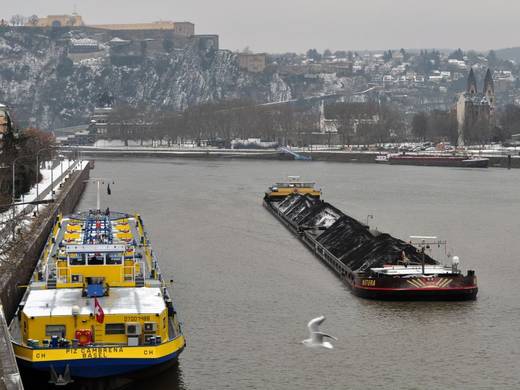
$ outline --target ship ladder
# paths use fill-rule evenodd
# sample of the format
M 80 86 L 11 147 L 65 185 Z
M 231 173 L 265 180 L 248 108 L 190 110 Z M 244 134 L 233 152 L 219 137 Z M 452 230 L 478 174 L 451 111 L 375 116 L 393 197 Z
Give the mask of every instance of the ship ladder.
M 96 323 L 96 324 L 94 327 L 94 340 L 92 340 L 96 343 L 99 343 L 103 341 L 104 335 L 104 333 L 103 324 L 100 324 Z

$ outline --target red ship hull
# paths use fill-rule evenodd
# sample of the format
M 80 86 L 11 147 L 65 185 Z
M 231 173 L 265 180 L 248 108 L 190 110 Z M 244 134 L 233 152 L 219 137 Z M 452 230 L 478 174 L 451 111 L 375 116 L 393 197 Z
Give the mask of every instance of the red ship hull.
M 347 279 L 347 283 L 355 295 L 363 298 L 383 300 L 426 300 L 447 301 L 454 300 L 458 301 L 465 300 L 475 300 L 478 292 L 475 275 L 471 275 L 465 276 L 461 274 L 455 275 L 434 277 L 394 278 L 367 278 L 360 276 L 356 276 L 353 281 Z
M 397 156 L 390 156 L 388 160 L 390 164 L 397 165 L 407 165 L 430 166 L 460 167 L 488 168 L 489 164 L 489 160 L 485 158 L 477 159 L 478 158 L 472 159 L 467 157 L 449 156 L 403 155 Z

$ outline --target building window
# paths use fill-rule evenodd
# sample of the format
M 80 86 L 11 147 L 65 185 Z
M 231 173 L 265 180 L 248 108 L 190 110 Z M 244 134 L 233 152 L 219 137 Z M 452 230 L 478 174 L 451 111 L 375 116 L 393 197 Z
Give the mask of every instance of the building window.
M 116 324 L 106 324 L 105 327 L 105 334 L 109 335 L 110 334 L 125 334 L 125 324 L 123 323 L 118 323 Z
M 46 330 L 45 334 L 49 337 L 56 336 L 59 338 L 64 338 L 66 333 L 66 329 L 65 325 L 46 325 Z

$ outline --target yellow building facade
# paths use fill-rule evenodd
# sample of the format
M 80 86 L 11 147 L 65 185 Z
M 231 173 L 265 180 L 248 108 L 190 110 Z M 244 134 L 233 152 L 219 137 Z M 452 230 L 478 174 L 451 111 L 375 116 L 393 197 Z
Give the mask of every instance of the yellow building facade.
M 180 35 L 186 36 L 190 36 L 194 35 L 195 31 L 195 27 L 193 23 L 189 22 L 158 21 L 157 22 L 145 23 L 112 24 L 104 24 L 88 25 L 90 27 L 108 30 L 170 30 Z
M 49 15 L 43 18 L 39 18 L 34 26 L 39 27 L 57 27 L 80 26 L 84 26 L 84 23 L 80 15 L 72 14 L 74 15 Z

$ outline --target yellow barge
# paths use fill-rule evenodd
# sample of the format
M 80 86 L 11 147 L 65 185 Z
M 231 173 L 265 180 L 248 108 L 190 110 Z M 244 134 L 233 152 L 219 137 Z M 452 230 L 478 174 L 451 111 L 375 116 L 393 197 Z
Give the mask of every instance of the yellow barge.
M 74 378 L 94 378 L 126 374 L 175 361 L 184 348 L 186 344 L 171 295 L 161 273 L 140 216 L 111 212 L 102 213 L 97 211 L 58 217 L 10 328 L 15 354 L 19 363 L 23 367 L 49 372 L 52 381 L 58 384 L 66 384 Z
M 321 195 L 321 190 L 315 187 L 315 183 L 311 182 L 307 182 L 301 181 L 299 176 L 289 176 L 287 181 L 283 182 L 279 182 L 272 186 L 268 188 L 265 194 L 265 199 L 272 202 L 276 202 L 285 200 L 289 196 L 295 194 L 306 195 L 312 198 L 320 199 Z

